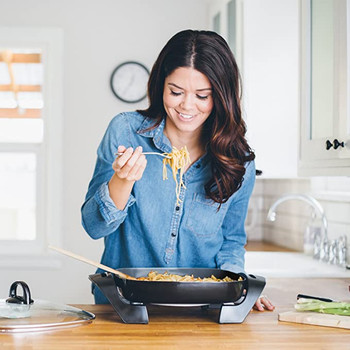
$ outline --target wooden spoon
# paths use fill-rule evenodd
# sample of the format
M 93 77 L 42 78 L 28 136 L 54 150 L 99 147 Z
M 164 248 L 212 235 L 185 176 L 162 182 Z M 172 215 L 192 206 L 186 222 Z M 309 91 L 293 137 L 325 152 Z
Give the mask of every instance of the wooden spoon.
M 128 275 L 122 272 L 97 262 L 91 260 L 60 248 L 51 245 L 47 246 L 51 249 L 68 256 L 86 263 L 99 268 L 105 271 L 118 275 L 120 278 L 132 280 L 137 280 L 136 278 Z

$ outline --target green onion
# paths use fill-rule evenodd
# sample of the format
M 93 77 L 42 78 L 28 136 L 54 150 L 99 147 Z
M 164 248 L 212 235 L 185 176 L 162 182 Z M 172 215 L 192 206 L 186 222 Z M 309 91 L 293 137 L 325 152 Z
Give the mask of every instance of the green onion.
M 298 311 L 309 311 L 322 313 L 339 315 L 350 316 L 350 303 L 346 302 L 326 302 L 315 299 L 300 298 L 295 305 L 295 309 Z

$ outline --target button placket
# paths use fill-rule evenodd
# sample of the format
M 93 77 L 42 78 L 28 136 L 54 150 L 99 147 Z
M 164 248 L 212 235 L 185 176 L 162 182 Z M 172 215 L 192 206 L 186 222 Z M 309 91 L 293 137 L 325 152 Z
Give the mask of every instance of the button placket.
M 181 186 L 179 197 L 180 199 L 180 205 L 176 204 L 174 208 L 174 212 L 172 218 L 171 226 L 170 231 L 170 236 L 165 250 L 165 254 L 164 259 L 167 264 L 170 262 L 173 257 L 175 249 L 175 246 L 178 235 L 179 225 L 182 213 L 182 203 L 185 196 L 185 190 L 186 192 L 185 186 Z M 183 179 L 184 185 L 185 185 L 185 179 Z

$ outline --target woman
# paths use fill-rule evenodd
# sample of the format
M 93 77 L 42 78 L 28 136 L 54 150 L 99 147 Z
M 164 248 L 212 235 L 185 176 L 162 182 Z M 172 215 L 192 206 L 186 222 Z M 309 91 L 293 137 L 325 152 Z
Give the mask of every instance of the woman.
M 148 84 L 149 107 L 145 110 L 118 114 L 111 122 L 98 149 L 98 156 L 94 174 L 82 210 L 82 220 L 85 230 L 94 239 L 105 238 L 105 248 L 101 262 L 114 268 L 131 267 L 211 267 L 238 272 L 243 271 L 246 236 L 244 225 L 249 200 L 255 181 L 254 155 L 245 138 L 246 127 L 241 115 L 240 98 L 240 81 L 239 72 L 233 55 L 224 39 L 214 32 L 185 30 L 172 37 L 160 53 L 152 69 Z M 180 149 L 187 146 L 191 161 L 184 170 L 183 181 L 178 197 L 175 190 L 175 180 L 162 180 L 163 158 L 156 155 L 145 156 L 142 152 L 171 153 L 174 147 Z M 274 308 L 266 298 L 260 298 L 255 305 L 260 310 Z M 96 304 L 108 302 L 96 287 L 94 292 Z

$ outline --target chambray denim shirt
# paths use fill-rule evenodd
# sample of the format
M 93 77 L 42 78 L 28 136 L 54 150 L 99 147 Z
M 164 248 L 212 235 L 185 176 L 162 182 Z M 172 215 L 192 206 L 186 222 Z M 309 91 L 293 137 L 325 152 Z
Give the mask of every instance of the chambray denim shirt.
M 132 267 L 196 267 L 219 268 L 236 272 L 244 271 L 244 260 L 246 237 L 244 226 L 249 199 L 255 182 L 255 165 L 253 160 L 246 164 L 246 171 L 241 188 L 236 192 L 218 210 L 218 204 L 205 197 L 204 185 L 212 174 L 206 154 L 194 163 L 182 176 L 185 187 L 181 188 L 180 196 L 181 202 L 177 204 L 174 181 L 171 169 L 167 166 L 168 180 L 163 180 L 163 158 L 155 155 L 147 156 L 147 165 L 142 178 L 136 182 L 124 210 L 118 210 L 109 195 L 108 182 L 114 173 L 112 166 L 119 145 L 135 148 L 140 145 L 144 151 L 163 152 L 172 152 L 172 147 L 169 140 L 163 133 L 165 122 L 163 121 L 157 128 L 144 132 L 154 121 L 148 119 L 137 112 L 127 112 L 118 115 L 112 119 L 101 142 L 97 152 L 97 160 L 93 176 L 82 209 L 82 224 L 87 233 L 94 239 L 104 238 L 105 247 L 101 262 L 113 268 Z M 107 303 L 106 299 L 96 287 L 94 292 L 96 303 Z

